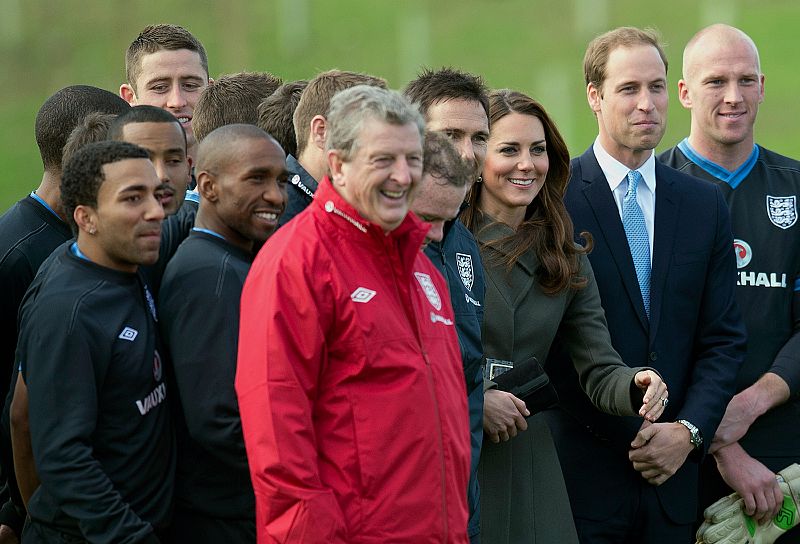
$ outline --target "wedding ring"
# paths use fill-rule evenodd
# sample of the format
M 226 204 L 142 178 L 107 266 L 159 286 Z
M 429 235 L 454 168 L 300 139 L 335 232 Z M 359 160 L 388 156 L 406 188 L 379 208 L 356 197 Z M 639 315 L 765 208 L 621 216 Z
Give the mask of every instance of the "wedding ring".
M 668 403 L 668 399 L 663 397 L 660 399 L 663 407 L 666 407 Z

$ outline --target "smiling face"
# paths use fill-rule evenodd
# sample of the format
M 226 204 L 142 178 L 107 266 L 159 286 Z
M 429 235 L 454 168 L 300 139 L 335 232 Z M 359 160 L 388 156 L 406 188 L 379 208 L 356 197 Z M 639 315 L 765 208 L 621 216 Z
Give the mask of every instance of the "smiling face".
M 79 248 L 91 260 L 103 266 L 124 272 L 135 272 L 138 266 L 154 264 L 158 259 L 161 236 L 161 224 L 164 217 L 164 211 L 157 198 L 157 192 L 160 184 L 151 161 L 145 159 L 127 159 L 103 165 L 104 180 L 99 186 L 96 207 L 81 205 L 76 207 L 76 220 L 81 227 L 78 237 Z M 82 214 L 84 218 L 78 221 L 77 216 Z
M 426 130 L 433 132 L 439 132 L 447 136 L 454 144 L 462 158 L 472 165 L 475 173 L 471 182 L 475 179 L 483 166 L 487 151 L 487 142 L 489 131 L 487 114 L 480 102 L 458 98 L 435 102 L 431 105 L 426 113 Z
M 746 153 L 750 153 L 754 141 L 753 130 L 759 106 L 764 97 L 764 77 L 760 72 L 758 56 L 754 44 L 733 30 L 711 33 L 700 39 L 686 55 L 684 68 L 685 78 L 679 82 L 679 94 L 682 106 L 691 109 L 692 125 L 690 144 L 702 153 L 709 149 L 720 148 L 741 148 Z
M 274 140 L 265 138 L 241 138 L 236 141 L 231 156 L 214 172 L 201 171 L 198 176 L 199 189 L 202 196 L 213 204 L 213 216 L 209 226 L 231 243 L 247 251 L 251 249 L 254 242 L 264 242 L 276 230 L 278 218 L 285 208 L 287 175 L 284 152 Z M 206 216 L 206 208 L 203 202 L 203 215 Z
M 606 78 L 599 89 L 591 83 L 587 86 L 588 101 L 598 120 L 600 143 L 608 153 L 633 170 L 642 165 L 659 143 L 666 129 L 666 114 L 668 103 L 668 95 L 666 85 L 666 68 L 656 48 L 650 45 L 637 45 L 630 47 L 617 47 L 610 52 L 606 66 Z
M 151 161 L 161 182 L 159 196 L 162 205 L 167 215 L 171 215 L 178 211 L 184 200 L 186 188 L 191 178 L 191 162 L 186 153 L 186 142 L 183 132 L 176 122 L 144 122 L 142 123 L 127 123 L 122 130 L 122 140 L 139 146 L 147 150 Z
M 132 105 L 150 105 L 167 110 L 179 119 L 186 133 L 189 147 L 194 146 L 195 142 L 191 122 L 195 106 L 203 90 L 209 83 L 208 75 L 203 67 L 200 56 L 197 52 L 186 49 L 160 50 L 142 57 L 137 81 L 121 87 L 120 92 L 121 96 Z
M 330 150 L 328 155 L 333 184 L 338 193 L 366 219 L 378 225 L 387 233 L 401 224 L 407 213 L 422 173 L 423 159 L 422 140 L 418 127 L 412 123 L 401 125 L 390 124 L 370 117 L 364 121 L 351 157 L 345 161 L 339 150 Z
M 493 218 L 516 228 L 524 219 L 526 210 L 540 192 L 545 182 L 549 168 L 546 137 L 542 122 L 535 116 L 511 112 L 493 123 L 489 140 L 487 155 L 483 170 L 483 188 L 480 194 L 479 208 Z

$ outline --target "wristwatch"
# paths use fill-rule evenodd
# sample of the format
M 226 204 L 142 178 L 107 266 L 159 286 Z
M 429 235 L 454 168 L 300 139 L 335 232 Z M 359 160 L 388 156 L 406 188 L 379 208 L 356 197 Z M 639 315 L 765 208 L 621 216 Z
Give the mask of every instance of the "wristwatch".
M 682 419 L 677 421 L 677 423 L 681 424 L 689 430 L 690 434 L 690 442 L 695 449 L 699 449 L 702 445 L 703 441 L 702 435 L 699 429 L 693 424 L 686 420 Z

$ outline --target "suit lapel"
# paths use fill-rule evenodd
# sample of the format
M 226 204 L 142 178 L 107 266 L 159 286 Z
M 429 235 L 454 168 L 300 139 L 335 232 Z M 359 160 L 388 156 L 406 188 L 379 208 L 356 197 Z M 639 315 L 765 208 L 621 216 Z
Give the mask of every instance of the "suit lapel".
M 646 314 L 632 258 L 618 209 L 607 181 L 595 157 L 591 147 L 580 159 L 583 180 L 584 184 L 583 193 L 592 209 L 596 220 L 600 227 L 613 259 L 616 265 L 626 291 L 643 327 L 647 331 L 650 325 Z
M 653 260 L 651 278 L 651 337 L 655 335 L 659 323 L 660 311 L 664 297 L 664 287 L 673 250 L 680 198 L 680 194 L 674 184 L 674 180 L 667 170 L 660 162 L 656 160 L 656 177 L 657 181 L 654 226 Z

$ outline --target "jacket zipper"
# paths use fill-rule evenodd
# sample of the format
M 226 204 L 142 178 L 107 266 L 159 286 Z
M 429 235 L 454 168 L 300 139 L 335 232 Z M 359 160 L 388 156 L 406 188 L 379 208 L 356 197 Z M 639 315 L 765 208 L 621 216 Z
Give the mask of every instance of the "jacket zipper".
M 449 534 L 447 508 L 446 475 L 446 465 L 444 455 L 444 444 L 441 415 L 429 358 L 422 342 L 422 333 L 414 307 L 414 296 L 411 291 L 416 287 L 409 282 L 408 300 L 406 301 L 410 307 L 411 312 L 406 307 L 406 313 L 413 324 L 416 341 L 425 362 L 429 393 L 432 399 L 435 411 L 439 448 L 440 470 L 440 481 L 442 501 L 443 534 L 444 542 L 448 541 Z M 395 271 L 392 275 L 394 284 L 399 300 L 403 301 L 403 297 L 400 289 L 396 270 L 402 270 L 402 268 L 389 266 L 391 270 Z M 383 244 L 391 265 L 392 256 L 388 247 Z

